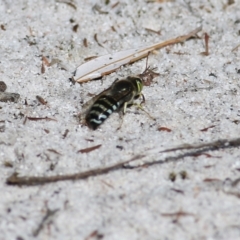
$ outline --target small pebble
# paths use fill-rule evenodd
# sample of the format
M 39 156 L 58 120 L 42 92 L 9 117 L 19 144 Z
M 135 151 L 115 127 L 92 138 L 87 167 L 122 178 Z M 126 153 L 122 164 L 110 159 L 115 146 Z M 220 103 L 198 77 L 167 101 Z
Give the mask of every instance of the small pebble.
M 7 85 L 4 83 L 6 82 L 0 81 L 0 92 L 5 92 L 6 88 L 7 90 Z

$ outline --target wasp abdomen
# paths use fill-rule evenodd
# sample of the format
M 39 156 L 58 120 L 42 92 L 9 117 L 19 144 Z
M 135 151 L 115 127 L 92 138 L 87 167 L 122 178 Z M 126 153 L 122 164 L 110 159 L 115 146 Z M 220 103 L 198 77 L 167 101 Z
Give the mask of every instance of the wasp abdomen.
M 120 104 L 120 103 L 116 101 L 113 97 L 109 96 L 105 95 L 107 96 L 102 96 L 93 104 L 88 113 L 86 116 L 86 121 L 89 127 L 93 129 L 94 130 L 106 120 L 109 116 L 111 114 L 119 108 Z

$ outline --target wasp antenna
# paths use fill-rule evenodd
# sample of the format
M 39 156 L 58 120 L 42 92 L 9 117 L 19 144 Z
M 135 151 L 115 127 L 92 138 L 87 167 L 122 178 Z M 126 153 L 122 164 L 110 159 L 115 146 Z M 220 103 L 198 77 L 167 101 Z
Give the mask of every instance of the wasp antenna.
M 146 72 L 148 68 L 148 60 L 150 53 L 150 51 L 148 51 L 147 56 L 146 62 L 146 66 L 144 72 Z

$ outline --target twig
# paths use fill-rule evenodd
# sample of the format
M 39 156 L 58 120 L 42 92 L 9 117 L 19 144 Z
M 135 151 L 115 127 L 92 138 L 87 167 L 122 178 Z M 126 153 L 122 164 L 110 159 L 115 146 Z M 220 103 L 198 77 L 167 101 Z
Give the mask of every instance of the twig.
M 94 39 L 100 47 L 104 47 L 98 40 L 97 33 L 94 34 Z
M 120 169 L 124 166 L 123 165 L 142 158 L 145 156 L 143 155 L 138 155 L 133 158 L 129 160 L 118 163 L 111 166 L 107 167 L 92 169 L 87 171 L 74 174 L 65 175 L 61 175 L 45 177 L 33 177 L 29 176 L 23 177 L 19 177 L 17 173 L 13 173 L 6 181 L 7 184 L 18 185 L 38 185 L 45 184 L 53 182 L 68 180 L 75 180 L 84 179 L 88 178 L 92 176 L 97 176 L 105 174 L 111 171 L 115 171 Z
M 236 50 L 240 47 L 240 44 L 237 45 L 237 46 L 232 49 L 232 52 Z
M 8 179 L 7 177 L 6 183 L 10 185 L 28 185 L 26 186 L 35 185 L 41 185 L 53 182 L 71 180 L 76 180 L 85 179 L 90 177 L 103 175 L 109 172 L 119 170 L 125 168 L 125 165 L 136 160 L 142 159 L 146 155 L 137 155 L 131 159 L 126 161 L 121 162 L 108 167 L 99 168 L 93 169 L 83 172 L 73 174 L 52 176 L 46 177 L 35 177 L 27 176 L 19 177 L 16 172 L 12 174 Z M 165 159 L 146 163 L 143 165 L 144 167 L 158 164 L 162 164 L 175 161 L 186 157 L 193 156 L 193 157 L 206 152 L 211 151 L 228 148 L 239 147 L 240 145 L 240 138 L 232 139 L 229 140 L 225 139 L 214 141 L 209 143 L 194 145 L 187 144 L 189 145 L 182 146 L 161 151 L 161 153 L 165 152 L 169 152 L 181 150 L 192 150 L 185 153 L 174 156 L 166 157 Z M 134 167 L 130 168 L 133 169 Z
M 202 27 L 199 27 L 185 35 L 172 39 L 168 40 L 164 42 L 160 42 L 147 46 L 120 51 L 110 54 L 103 55 L 96 58 L 90 61 L 84 63 L 77 67 L 77 68 L 71 80 L 81 83 L 87 82 L 91 80 L 100 78 L 105 75 L 107 75 L 113 72 L 117 69 L 126 64 L 130 64 L 143 58 L 148 56 L 149 52 L 171 45 L 183 42 L 193 37 L 196 37 L 197 33 L 202 30 Z M 93 38 L 98 42 L 96 33 Z
M 202 52 L 202 55 L 208 56 L 209 54 L 209 36 L 206 32 L 204 35 L 205 47 L 205 52 Z
M 209 151 L 213 151 L 214 150 L 232 147 L 236 147 L 240 146 L 240 138 L 235 138 L 237 139 L 232 139 L 230 140 L 226 139 L 222 139 L 208 143 L 198 144 L 194 145 L 188 144 L 173 148 L 168 149 L 163 151 L 161 151 L 161 153 L 166 152 L 168 152 L 180 150 L 193 149 L 197 149 L 206 148 L 208 152 Z
M 74 5 L 76 4 L 74 4 L 70 1 L 56 1 L 59 3 L 63 3 L 68 5 L 74 9 L 75 10 L 78 8 Z
M 55 214 L 58 210 L 58 209 L 53 210 L 47 209 L 47 212 L 40 223 L 36 230 L 33 231 L 33 235 L 34 237 L 38 236 L 38 235 L 43 228 L 46 223 L 48 222 L 49 218 Z
M 203 132 L 208 131 L 208 129 L 214 128 L 216 125 L 212 125 L 210 126 L 199 130 Z
M 91 147 L 83 149 L 78 150 L 78 153 L 87 153 L 95 150 L 101 147 L 103 145 L 100 144 L 92 147 Z
M 157 31 L 149 28 L 145 28 L 145 30 L 150 32 L 155 33 L 159 35 L 161 35 L 161 31 L 159 30 Z
M 48 121 L 57 121 L 57 120 L 52 118 L 46 117 L 26 117 L 28 120 L 33 121 L 47 120 Z

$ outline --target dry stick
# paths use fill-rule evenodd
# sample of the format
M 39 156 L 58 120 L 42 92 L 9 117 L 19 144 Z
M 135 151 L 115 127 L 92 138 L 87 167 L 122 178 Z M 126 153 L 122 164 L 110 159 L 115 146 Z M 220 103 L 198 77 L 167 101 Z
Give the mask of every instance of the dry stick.
M 115 171 L 124 168 L 125 164 L 129 163 L 133 161 L 138 160 L 144 157 L 144 155 L 138 155 L 129 160 L 115 164 L 111 166 L 107 167 L 94 169 L 74 174 L 56 176 L 42 177 L 30 177 L 32 176 L 18 177 L 18 173 L 13 173 L 6 181 L 7 184 L 16 185 L 36 185 L 45 184 L 53 182 L 68 180 L 76 180 L 85 179 L 89 177 L 102 175 L 107 173 L 111 171 Z M 235 139 L 229 139 L 231 140 L 224 139 L 204 144 L 194 145 L 189 145 L 185 147 L 173 148 L 169 150 L 163 151 L 162 152 L 176 151 L 181 150 L 187 150 L 191 149 L 191 151 L 175 156 L 166 157 L 165 159 L 147 163 L 144 164 L 144 166 L 149 166 L 171 162 L 190 156 L 196 156 L 205 152 L 234 147 L 240 147 L 240 137 Z
M 154 50 L 160 49 L 167 46 L 183 42 L 187 40 L 192 37 L 196 36 L 197 33 L 202 30 L 202 27 L 199 27 L 185 35 L 177 37 L 177 38 L 172 39 L 165 41 L 161 43 L 158 43 L 144 49 L 143 51 L 147 51 L 144 55 L 138 58 L 135 58 L 134 61 L 130 61 L 131 64 L 133 62 L 139 60 L 144 57 L 145 57 L 149 54 L 149 50 L 150 52 Z
M 237 139 L 229 139 L 231 140 L 226 139 L 222 139 L 208 143 L 203 143 L 195 145 L 188 144 L 173 148 L 167 149 L 163 151 L 161 151 L 161 153 L 166 152 L 168 152 L 180 150 L 193 149 L 210 148 L 209 150 L 216 150 L 220 148 L 224 148 L 235 147 L 240 146 L 240 138 L 235 138 Z
M 94 34 L 94 39 L 100 47 L 104 47 L 98 40 L 97 34 L 98 33 Z
M 54 210 L 47 209 L 47 212 L 40 223 L 36 230 L 33 231 L 33 236 L 36 237 L 38 236 L 40 232 L 43 228 L 46 223 L 49 219 L 51 217 L 58 211 L 58 209 Z
M 209 36 L 206 32 L 204 35 L 205 45 L 205 52 L 202 52 L 203 55 L 208 56 L 209 54 Z
M 199 27 L 185 35 L 159 43 L 157 43 L 147 47 L 145 47 L 138 51 L 133 54 L 129 54 L 131 55 L 131 57 L 128 55 L 117 59 L 117 60 L 106 63 L 104 66 L 99 66 L 96 68 L 89 70 L 89 72 L 79 76 L 74 75 L 73 80 L 80 83 L 88 82 L 90 80 L 89 78 L 81 80 L 78 80 L 85 77 L 87 77 L 86 76 L 95 72 L 100 71 L 100 73 L 103 68 L 106 68 L 112 65 L 118 66 L 119 67 L 114 67 L 110 70 L 104 73 L 104 75 L 111 74 L 109 73 L 113 72 L 121 66 L 126 64 L 130 64 L 141 59 L 145 57 L 151 52 L 155 50 L 163 48 L 167 46 L 175 44 L 184 42 L 192 37 L 196 36 L 197 33 L 202 30 L 202 27 Z M 83 67 L 87 63 L 83 63 L 77 68 L 76 73 L 77 74 L 79 68 Z M 100 59 L 104 58 L 109 55 L 104 56 L 97 57 Z M 125 63 L 125 60 L 130 58 L 132 59 L 126 62 Z M 123 51 L 121 51 L 117 53 L 121 53 Z M 120 65 L 119 62 L 123 62 Z
M 56 119 L 47 117 L 27 117 L 28 120 L 33 121 L 45 120 L 50 121 L 58 121 Z
M 191 149 L 193 151 L 189 151 L 185 153 L 174 156 L 167 157 L 163 160 L 154 161 L 154 162 L 145 163 L 144 166 L 144 167 L 149 166 L 171 162 L 188 157 L 192 157 L 197 156 L 209 151 L 214 151 L 216 150 L 229 148 L 240 147 L 240 138 L 238 138 L 234 139 L 226 140 L 228 139 L 222 139 L 212 142 L 204 144 L 194 145 L 189 145 L 185 147 L 174 148 L 163 151 L 161 151 L 161 153 L 166 152 L 182 150 L 187 150 Z
M 7 184 L 20 185 L 37 185 L 66 180 L 74 180 L 85 179 L 92 176 L 97 176 L 105 174 L 111 171 L 120 170 L 123 166 L 123 165 L 142 158 L 146 156 L 142 155 L 137 155 L 131 159 L 126 161 L 121 162 L 108 167 L 98 168 L 74 174 L 65 175 L 61 175 L 45 177 L 18 177 L 18 173 L 13 173 L 6 181 Z
M 237 45 L 237 46 L 232 49 L 232 52 L 236 50 L 240 47 L 240 44 Z
M 91 147 L 83 149 L 78 150 L 77 152 L 80 153 L 88 153 L 97 149 L 101 147 L 103 145 L 100 144 L 92 147 Z

